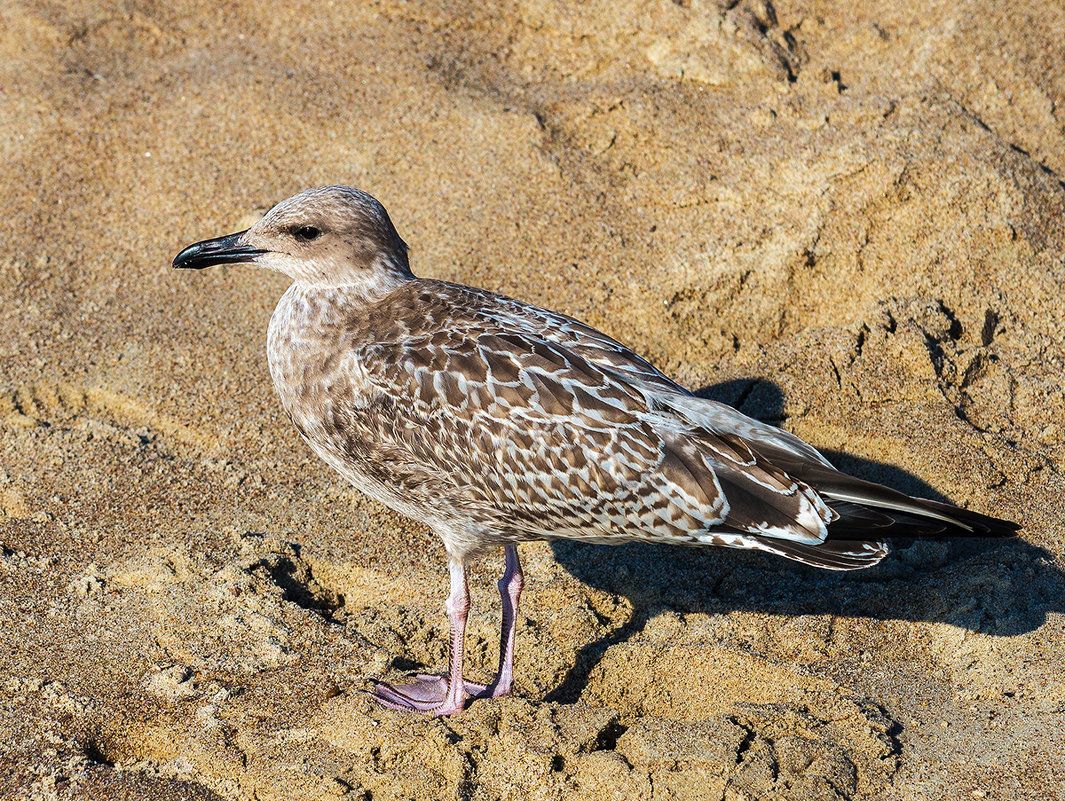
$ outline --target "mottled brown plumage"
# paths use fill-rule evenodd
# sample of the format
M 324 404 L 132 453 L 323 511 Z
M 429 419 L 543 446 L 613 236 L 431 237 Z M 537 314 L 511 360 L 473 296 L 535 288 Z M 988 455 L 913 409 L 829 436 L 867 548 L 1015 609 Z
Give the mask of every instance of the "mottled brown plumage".
M 888 552 L 884 540 L 894 536 L 1013 533 L 1015 525 L 941 504 L 920 500 L 838 473 L 816 450 L 786 432 L 744 416 L 728 406 L 695 397 L 615 340 L 571 318 L 479 289 L 413 277 L 405 247 L 380 204 L 364 193 L 345 187 L 322 187 L 283 201 L 248 231 L 190 246 L 175 261 L 175 266 L 201 266 L 228 261 L 253 261 L 294 278 L 271 318 L 267 349 L 273 382 L 286 412 L 312 449 L 353 484 L 379 501 L 430 526 L 443 540 L 451 562 L 452 668 L 448 679 L 427 676 L 402 687 L 378 686 L 380 700 L 392 706 L 448 714 L 462 709 L 466 695 L 497 695 L 510 690 L 515 611 L 522 580 L 514 544 L 527 540 L 563 538 L 609 543 L 637 540 L 763 550 L 829 569 L 853 569 L 875 564 Z M 493 545 L 507 548 L 507 573 L 500 585 L 505 612 L 499 676 L 488 688 L 462 681 L 462 636 L 468 604 L 463 565 Z

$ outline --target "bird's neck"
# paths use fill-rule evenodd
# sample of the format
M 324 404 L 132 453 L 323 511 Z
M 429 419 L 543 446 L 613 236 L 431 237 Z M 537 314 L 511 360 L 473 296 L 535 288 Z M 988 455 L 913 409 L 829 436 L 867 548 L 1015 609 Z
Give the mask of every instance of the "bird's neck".
M 335 284 L 326 284 L 319 282 L 294 281 L 280 300 L 271 319 L 271 329 L 288 329 L 290 334 L 302 338 L 331 334 L 336 327 L 341 326 L 354 315 L 367 311 L 411 279 L 391 281 L 354 282 Z
M 317 296 L 324 297 L 331 295 L 343 301 L 349 299 L 354 302 L 373 303 L 415 278 L 408 268 L 390 264 L 377 264 L 369 268 L 354 268 L 346 270 L 330 270 L 328 274 L 302 275 L 293 275 L 293 285 L 299 293 L 307 297 Z

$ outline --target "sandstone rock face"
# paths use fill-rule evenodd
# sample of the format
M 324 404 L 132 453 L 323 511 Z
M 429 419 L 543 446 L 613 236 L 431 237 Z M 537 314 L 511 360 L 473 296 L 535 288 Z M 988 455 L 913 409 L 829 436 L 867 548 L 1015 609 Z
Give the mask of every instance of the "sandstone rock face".
M 1061 743 L 1065 646 L 1065 302 L 1065 10 L 1060 3 L 715 0 L 476 3 L 175 3 L 17 0 L 0 12 L 0 796 L 25 798 L 422 799 L 1065 798 Z M 426 532 L 346 488 L 302 446 L 271 394 L 264 353 L 265 325 L 284 279 L 238 268 L 174 275 L 168 261 L 185 243 L 243 227 L 277 199 L 324 182 L 358 185 L 383 201 L 409 245 L 416 273 L 493 288 L 583 318 L 628 343 L 683 383 L 801 435 L 850 472 L 1025 523 L 1022 539 L 1009 544 L 915 543 L 862 575 L 830 575 L 747 554 L 666 549 L 524 546 L 527 586 L 519 629 L 518 694 L 447 721 L 409 719 L 378 708 L 362 694 L 366 679 L 443 666 L 446 650 L 443 553 Z M 502 560 L 486 562 L 473 580 L 470 669 L 491 669 L 498 623 L 492 584 Z

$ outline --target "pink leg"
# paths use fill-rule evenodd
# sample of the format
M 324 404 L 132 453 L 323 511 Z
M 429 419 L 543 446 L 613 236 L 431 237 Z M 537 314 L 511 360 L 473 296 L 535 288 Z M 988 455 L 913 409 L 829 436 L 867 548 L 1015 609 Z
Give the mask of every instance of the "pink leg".
M 513 681 L 513 668 L 515 648 L 518 605 L 524 582 L 523 574 L 515 545 L 511 544 L 505 547 L 506 566 L 504 574 L 498 583 L 502 604 L 502 615 L 499 668 L 496 678 L 480 692 L 476 693 L 476 697 L 499 697 L 510 693 Z
M 451 560 L 450 567 L 451 590 L 447 603 L 451 637 L 450 667 L 448 677 L 419 675 L 414 683 L 401 685 L 376 684 L 374 694 L 379 702 L 394 709 L 425 712 L 437 716 L 451 715 L 464 710 L 467 689 L 463 679 L 464 636 L 470 601 L 464 566 L 459 560 Z
M 524 581 L 516 546 L 508 544 L 505 549 L 506 566 L 503 576 L 498 583 L 502 604 L 502 615 L 499 668 L 495 679 L 487 686 L 463 680 L 464 634 L 470 603 L 464 568 L 460 562 L 451 561 L 451 591 L 447 606 L 451 630 L 451 652 L 449 677 L 419 673 L 411 684 L 391 685 L 381 682 L 376 683 L 374 694 L 379 702 L 394 709 L 425 712 L 437 716 L 455 714 L 464 708 L 467 693 L 474 698 L 498 697 L 509 694 L 512 686 L 518 604 Z

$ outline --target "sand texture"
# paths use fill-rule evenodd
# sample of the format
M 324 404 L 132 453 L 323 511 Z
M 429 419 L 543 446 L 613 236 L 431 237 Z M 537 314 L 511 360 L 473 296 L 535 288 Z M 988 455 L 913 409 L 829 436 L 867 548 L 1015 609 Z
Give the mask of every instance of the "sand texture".
M 690 799 L 1065 799 L 1065 6 L 1052 0 L 855 0 L 670 0 L 477 2 L 121 2 L 5 0 L 0 22 L 0 797 L 24 799 L 352 799 L 356 801 Z M 911 543 L 872 570 L 841 576 L 758 555 L 714 550 L 533 544 L 521 547 L 528 578 L 520 616 L 516 694 L 445 721 L 381 710 L 366 696 L 367 680 L 445 666 L 447 574 L 441 546 L 426 531 L 350 489 L 302 445 L 272 394 L 265 359 L 265 326 L 286 279 L 244 267 L 174 272 L 169 260 L 189 242 L 242 229 L 282 197 L 325 182 L 357 185 L 381 199 L 410 247 L 415 273 L 484 286 L 580 317 L 625 341 L 684 384 L 805 437 L 850 472 L 1024 523 L 1017 542 Z M 499 554 L 473 570 L 469 671 L 486 677 L 496 658 Z

